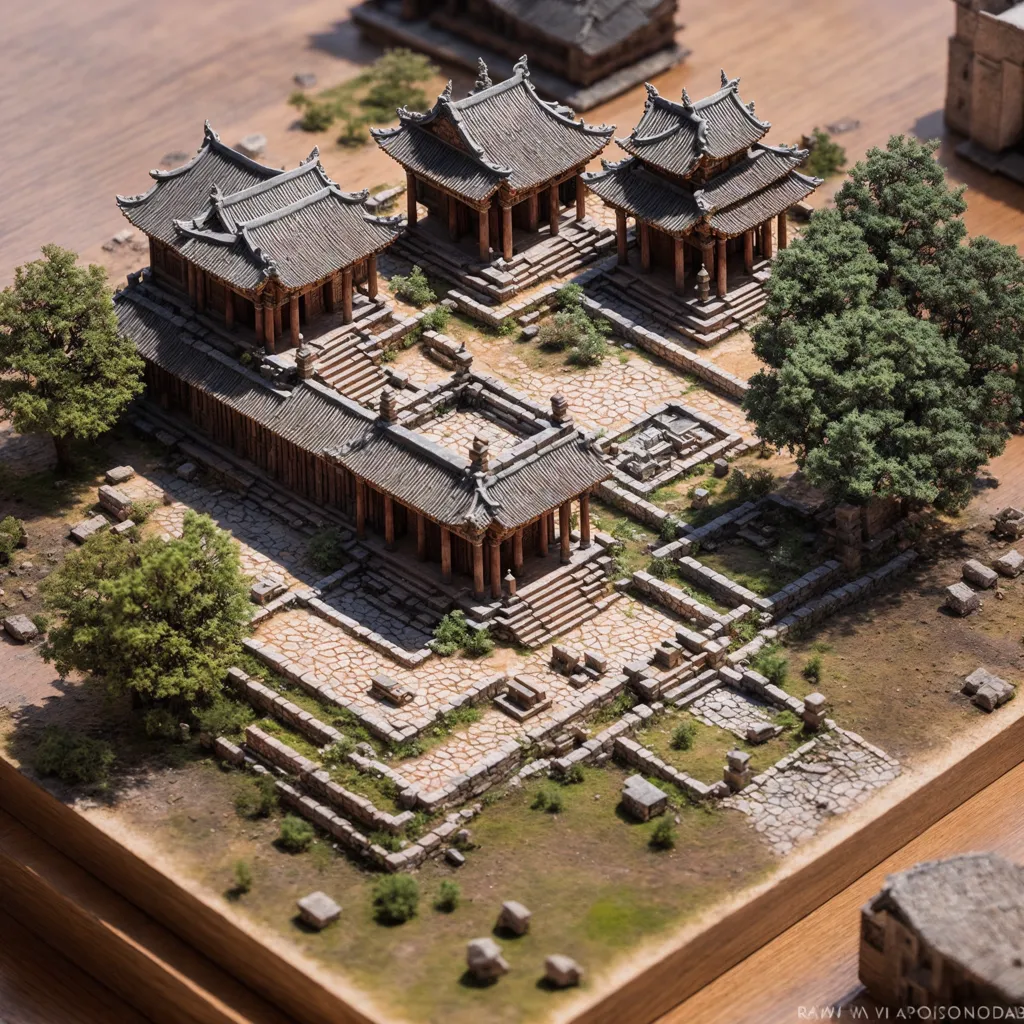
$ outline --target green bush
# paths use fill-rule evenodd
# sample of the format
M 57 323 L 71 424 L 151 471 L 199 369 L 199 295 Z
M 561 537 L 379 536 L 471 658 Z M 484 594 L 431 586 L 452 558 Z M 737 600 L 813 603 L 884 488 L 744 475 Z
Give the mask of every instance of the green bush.
M 267 818 L 278 806 L 278 798 L 274 778 L 269 774 L 261 774 L 253 778 L 245 780 L 236 792 L 234 803 L 236 812 L 244 818 Z
M 49 617 L 40 613 L 38 613 L 31 616 L 31 620 L 41 634 L 45 633 L 49 627 L 50 622 Z
M 587 367 L 600 365 L 606 356 L 608 351 L 607 343 L 600 333 L 589 333 L 569 349 L 567 360 L 570 364 Z
M 413 876 L 406 874 L 395 874 L 380 879 L 373 890 L 373 904 L 377 921 L 384 924 L 401 924 L 415 916 L 418 908 L 419 894 L 418 884 Z
M 680 521 L 677 516 L 669 515 L 662 522 L 659 529 L 659 539 L 667 543 L 676 540 L 678 527 L 680 526 Z
M 500 321 L 495 330 L 496 334 L 501 337 L 508 337 L 517 333 L 520 329 L 518 322 L 512 317 L 506 317 Z
M 434 629 L 433 638 L 429 645 L 434 652 L 443 656 L 453 654 L 464 646 L 469 641 L 469 632 L 466 622 L 464 613 L 460 611 L 455 611 L 446 614 Z
M 495 643 L 488 628 L 471 630 L 464 648 L 465 653 L 473 657 L 481 657 L 490 654 L 495 649 Z
M 649 844 L 652 848 L 660 850 L 670 849 L 675 846 L 676 838 L 676 831 L 672 820 L 667 817 L 662 817 L 653 830 L 649 840 Z
M 692 721 L 687 720 L 680 723 L 675 729 L 672 734 L 671 741 L 671 747 L 676 750 L 683 751 L 690 750 L 697 735 L 697 729 L 696 724 Z
M 578 284 L 571 283 L 564 285 L 558 289 L 555 295 L 556 306 L 561 310 L 568 310 L 578 308 L 582 305 L 582 301 L 584 297 L 584 289 Z
M 585 770 L 581 763 L 576 762 L 564 773 L 561 779 L 563 784 L 572 785 L 584 783 L 585 778 Z
M 808 156 L 803 165 L 807 173 L 822 178 L 826 178 L 838 172 L 846 163 L 846 154 L 844 148 L 833 141 L 828 133 L 816 127 L 813 132 L 813 143 Z
M 129 510 L 129 518 L 138 525 L 143 524 L 153 513 L 159 506 L 159 502 L 155 500 L 136 500 L 131 503 Z
M 735 620 L 730 626 L 730 635 L 742 644 L 750 643 L 758 634 L 760 627 L 759 615 L 756 611 L 752 611 L 739 620 Z
M 440 884 L 437 897 L 434 903 L 434 908 L 440 912 L 451 913 L 457 908 L 462 893 L 458 884 L 445 878 Z
M 438 69 L 424 56 L 403 48 L 389 49 L 371 65 L 368 76 L 371 86 L 361 104 L 375 120 L 393 120 L 397 106 L 405 106 L 413 110 L 423 110 L 427 105 L 427 96 L 419 84 L 428 80 L 436 74 Z
M 287 815 L 281 820 L 279 834 L 277 842 L 280 847 L 291 853 L 297 853 L 305 851 L 315 838 L 315 829 L 309 822 L 302 818 L 294 815 Z
M 658 579 L 664 580 L 669 578 L 675 574 L 675 563 L 670 557 L 657 557 L 652 559 L 647 568 L 647 572 Z
M 803 730 L 804 725 L 803 721 L 792 711 L 787 709 L 779 712 L 774 716 L 775 724 L 785 729 Z
M 307 544 L 307 559 L 317 570 L 326 573 L 332 573 L 346 564 L 349 560 L 338 529 L 334 527 L 325 527 L 318 530 L 309 540 Z
M 423 330 L 432 330 L 436 332 L 444 332 L 450 322 L 451 312 L 448 308 L 442 305 L 437 305 L 431 310 L 425 313 L 419 322 L 419 327 Z
M 430 285 L 426 276 L 418 265 L 414 265 L 409 275 L 396 274 L 391 277 L 390 284 L 392 292 L 396 297 L 404 300 L 417 307 L 421 307 L 436 301 L 436 295 Z
M 25 546 L 26 536 L 23 522 L 10 515 L 0 519 L 0 564 L 6 564 L 15 548 Z
M 113 747 L 108 742 L 87 737 L 74 731 L 53 726 L 46 729 L 35 751 L 34 764 L 37 771 L 44 775 L 52 775 L 69 784 L 101 785 L 107 782 L 115 757 Z
M 788 676 L 788 659 L 775 644 L 763 648 L 751 659 L 750 664 L 753 669 L 767 678 L 769 682 L 783 688 Z
M 433 729 L 441 731 L 437 734 L 449 732 L 460 726 L 472 724 L 480 719 L 480 710 L 475 706 L 467 704 L 440 715 Z
M 814 654 L 807 662 L 804 666 L 801 673 L 805 680 L 814 685 L 819 684 L 822 676 L 822 659 L 820 654 Z
M 146 735 L 151 738 L 167 739 L 168 740 L 176 738 L 179 734 L 178 718 L 165 708 L 155 708 L 146 712 L 143 718 L 143 725 Z
M 252 870 L 248 862 L 244 860 L 237 860 L 233 867 L 234 882 L 235 882 L 233 891 L 240 894 L 250 892 L 253 882 Z
M 537 792 L 531 805 L 532 809 L 545 811 L 552 814 L 560 813 L 563 809 L 564 805 L 562 795 L 556 790 L 549 788 L 542 788 Z
M 365 121 L 357 117 L 346 117 L 343 121 L 343 129 L 336 140 L 341 147 L 356 148 L 365 144 L 370 138 Z
M 771 492 L 775 486 L 775 477 L 769 469 L 760 468 L 747 473 L 737 471 L 730 475 L 727 487 L 740 501 L 756 501 Z
M 370 842 L 378 845 L 390 853 L 398 853 L 402 848 L 402 841 L 400 837 L 392 833 L 385 831 L 375 831 L 368 836 Z
M 255 718 L 251 706 L 218 694 L 206 708 L 193 710 L 200 731 L 215 737 L 223 736 L 227 738 L 238 737 Z
M 327 767 L 340 766 L 348 764 L 347 755 L 353 752 L 355 748 L 355 741 L 349 737 L 342 736 L 325 749 L 321 755 L 322 763 Z
M 320 132 L 328 130 L 333 124 L 336 118 L 336 113 L 332 103 L 307 99 L 302 109 L 302 115 L 299 121 L 301 129 L 308 132 Z

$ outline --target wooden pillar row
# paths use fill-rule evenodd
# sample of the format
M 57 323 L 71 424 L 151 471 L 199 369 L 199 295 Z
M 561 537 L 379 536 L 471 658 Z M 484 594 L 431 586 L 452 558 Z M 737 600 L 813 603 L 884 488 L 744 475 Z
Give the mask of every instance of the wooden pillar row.
M 527 209 L 528 227 L 531 232 L 536 232 L 539 228 L 539 194 L 535 191 L 526 199 Z
M 567 501 L 559 505 L 559 524 L 560 558 L 561 564 L 568 564 L 571 557 L 571 502 Z
M 451 533 L 449 529 L 442 526 L 440 531 L 441 543 L 441 569 L 443 582 L 450 583 L 452 578 L 451 547 Z
M 719 298 L 724 298 L 727 292 L 727 240 L 723 237 L 719 237 L 716 242 L 716 268 L 717 272 L 716 287 L 716 292 Z
M 502 593 L 501 560 L 500 556 L 501 552 L 501 543 L 496 539 L 489 540 L 489 555 L 490 565 L 489 569 L 491 594 L 492 598 L 497 599 L 501 599 Z
M 502 220 L 502 249 L 503 257 L 506 261 L 510 261 L 513 257 L 513 237 L 512 210 L 511 206 L 501 206 Z
M 538 522 L 537 541 L 537 555 L 541 557 L 547 557 L 549 544 L 548 531 L 548 516 L 545 512 L 540 518 Z
M 224 320 L 227 326 L 233 326 L 234 322 L 234 292 L 229 286 L 225 285 Z
M 351 266 L 342 269 L 342 318 L 344 323 L 351 323 L 353 318 L 353 270 Z
M 422 561 L 426 561 L 427 557 L 426 527 L 426 518 L 421 512 L 414 513 L 416 521 L 416 533 L 417 555 L 418 560 Z
M 549 195 L 549 232 L 551 236 L 557 236 L 559 232 L 560 202 L 559 197 L 558 185 L 554 184 L 549 187 L 548 193 Z
M 744 267 L 745 271 L 748 275 L 753 273 L 754 228 L 751 228 L 744 232 Z
M 372 255 L 366 258 L 366 272 L 367 294 L 370 299 L 375 299 L 378 294 L 377 260 L 376 255 Z
M 628 261 L 627 216 L 625 212 L 617 208 L 616 213 L 617 259 L 618 265 L 626 265 Z
M 416 178 L 413 172 L 406 171 L 407 187 L 406 193 L 407 199 L 407 222 L 410 227 L 416 225 L 418 216 L 417 207 L 417 199 Z
M 289 304 L 289 318 L 290 340 L 292 347 L 296 347 L 300 344 L 299 339 L 301 331 L 300 326 L 300 312 L 299 297 L 296 293 L 290 297 Z
M 579 496 L 580 518 L 580 549 L 587 549 L 591 546 L 592 540 L 590 514 L 590 496 L 589 492 L 585 492 Z
M 479 599 L 484 596 L 484 564 L 482 540 L 472 541 L 473 579 L 473 591 L 475 596 Z
M 685 288 L 686 266 L 686 249 L 685 240 L 680 237 L 673 237 L 673 246 L 674 285 L 677 290 L 681 291 Z
M 521 573 L 524 562 L 523 543 L 523 528 L 521 527 L 515 531 L 513 538 L 513 573 L 517 576 Z
M 489 260 L 490 252 L 490 236 L 489 209 L 478 210 L 478 254 L 481 261 L 486 262 Z
M 651 268 L 651 259 L 650 230 L 648 226 L 645 222 L 638 222 L 640 237 L 640 255 L 641 269 L 645 272 L 650 272 Z
M 780 251 L 788 247 L 788 225 L 787 212 L 783 211 L 777 215 L 777 246 Z
M 586 186 L 581 175 L 577 174 L 576 179 L 576 221 L 582 221 L 586 216 Z
M 458 241 L 459 237 L 458 216 L 458 200 L 451 196 L 447 196 L 448 235 L 450 240 L 454 242 Z
M 387 550 L 393 550 L 395 546 L 394 500 L 389 494 L 383 494 L 384 514 L 384 530 L 385 546 Z

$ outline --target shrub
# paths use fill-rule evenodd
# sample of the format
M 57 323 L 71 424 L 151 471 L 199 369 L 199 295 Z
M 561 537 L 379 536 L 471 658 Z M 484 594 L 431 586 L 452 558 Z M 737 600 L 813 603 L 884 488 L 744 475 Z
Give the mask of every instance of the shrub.
M 369 133 L 365 122 L 358 117 L 346 117 L 343 122 L 343 130 L 339 135 L 336 140 L 340 146 L 354 148 L 359 147 L 369 141 Z
M 398 853 L 402 848 L 402 841 L 400 837 L 392 833 L 385 831 L 375 831 L 368 836 L 370 842 L 378 845 L 390 853 Z
M 281 820 L 279 836 L 277 841 L 280 847 L 291 853 L 297 853 L 305 851 L 310 845 L 315 837 L 314 827 L 306 820 L 294 815 L 287 815 Z
M 362 104 L 372 118 L 379 120 L 392 120 L 396 108 L 403 105 L 413 110 L 423 110 L 427 105 L 427 96 L 419 85 L 437 73 L 437 68 L 431 64 L 428 58 L 404 48 L 386 50 L 370 67 L 368 76 L 371 86 Z
M 649 840 L 649 844 L 652 848 L 660 850 L 670 849 L 675 846 L 676 838 L 676 831 L 672 820 L 666 817 L 662 817 L 653 830 Z
M 675 516 L 669 514 L 662 522 L 659 529 L 659 538 L 665 542 L 671 542 L 676 540 L 677 532 L 680 525 L 680 520 Z
M 560 813 L 563 809 L 563 799 L 561 794 L 556 790 L 548 788 L 542 788 L 537 792 L 531 805 L 532 809 L 545 811 L 552 814 Z
M 434 908 L 440 912 L 449 913 L 453 912 L 457 907 L 459 903 L 461 895 L 461 890 L 457 883 L 447 879 L 441 881 L 439 888 L 437 897 L 434 903 Z
M 326 573 L 334 572 L 349 561 L 339 531 L 334 527 L 324 527 L 317 531 L 309 540 L 307 546 L 307 559 L 317 570 Z
M 346 736 L 342 736 L 326 748 L 321 755 L 322 763 L 327 767 L 344 765 L 348 763 L 347 755 L 354 751 L 356 745 L 354 740 Z
M 495 330 L 495 332 L 498 336 L 505 337 L 511 336 L 517 333 L 520 328 L 516 320 L 512 317 L 506 317 L 500 321 Z
M 822 178 L 826 178 L 838 172 L 846 163 L 846 152 L 840 145 L 833 141 L 828 133 L 816 127 L 813 132 L 813 143 L 808 156 L 804 163 L 804 167 L 809 174 Z
M 299 121 L 301 129 L 308 132 L 320 132 L 328 130 L 335 121 L 336 115 L 333 105 L 327 102 L 312 100 L 307 99 L 302 109 L 302 115 Z
M 764 648 L 753 657 L 750 662 L 752 668 L 766 677 L 774 685 L 783 687 L 788 676 L 788 659 L 776 646 L 772 645 Z
M 649 574 L 659 579 L 663 580 L 667 579 L 673 575 L 675 571 L 675 564 L 671 558 L 667 557 L 657 557 L 652 559 L 647 568 Z
M 585 771 L 581 763 L 576 762 L 565 772 L 561 779 L 563 784 L 573 785 L 583 783 L 585 779 Z
M 449 309 L 442 305 L 438 305 L 424 314 L 420 320 L 419 325 L 422 330 L 432 330 L 438 332 L 443 332 L 447 327 L 450 321 L 451 313 Z
M 774 716 L 775 724 L 785 729 L 803 730 L 804 725 L 803 721 L 792 711 L 787 709 L 779 712 Z
M 676 750 L 683 751 L 690 750 L 697 735 L 697 728 L 694 722 L 688 720 L 680 723 L 675 729 L 672 734 L 671 741 L 671 747 Z
M 742 618 L 733 622 L 730 627 L 730 635 L 742 644 L 750 643 L 758 634 L 760 627 L 759 614 L 753 610 Z
M 608 344 L 600 333 L 595 332 L 588 334 L 571 347 L 567 358 L 569 363 L 579 366 L 596 366 L 602 363 L 608 352 Z
M 820 683 L 822 672 L 822 659 L 819 654 L 815 654 L 804 666 L 801 673 L 804 679 L 810 683 L 816 685 Z
M 15 548 L 25 546 L 26 540 L 25 528 L 23 522 L 10 515 L 0 519 L 0 564 L 6 564 Z
M 560 310 L 566 310 L 578 308 L 582 305 L 582 301 L 584 297 L 584 289 L 578 284 L 570 283 L 563 286 L 557 290 L 555 297 L 556 304 Z
M 250 892 L 253 882 L 252 870 L 248 862 L 244 860 L 237 860 L 233 867 L 233 872 L 235 884 L 233 891 L 240 894 Z
M 31 620 L 41 634 L 45 633 L 49 627 L 50 620 L 45 614 L 37 613 L 31 617 Z
M 143 718 L 143 725 L 146 735 L 151 738 L 168 739 L 175 739 L 179 733 L 177 717 L 165 708 L 155 708 L 146 712 Z
M 436 296 L 426 276 L 418 265 L 413 265 L 409 276 L 396 274 L 391 277 L 390 284 L 392 292 L 397 298 L 403 299 L 419 308 L 435 301 Z
M 419 894 L 418 884 L 412 876 L 407 874 L 395 874 L 380 879 L 374 888 L 373 901 L 376 919 L 382 924 L 401 924 L 415 916 L 418 908 Z
M 159 503 L 155 500 L 136 500 L 131 503 L 129 510 L 129 518 L 138 525 L 143 524 L 153 513 L 159 507 Z
M 69 784 L 101 785 L 107 782 L 115 757 L 113 747 L 108 742 L 87 737 L 79 733 L 54 726 L 47 728 L 35 751 L 34 764 L 37 771 L 44 775 L 52 775 Z
M 200 731 L 207 733 L 214 737 L 222 736 L 226 737 L 239 736 L 255 717 L 250 706 L 224 696 L 218 696 L 205 708 L 193 710 Z
M 433 639 L 430 643 L 431 649 L 444 656 L 454 653 L 465 645 L 469 639 L 469 631 L 467 627 L 464 613 L 460 611 L 455 611 L 446 614 L 434 629 L 433 634 Z
M 735 472 L 731 474 L 728 486 L 740 501 L 756 501 L 771 492 L 775 486 L 775 478 L 771 471 L 765 468 L 760 468 L 747 473 Z
M 473 657 L 485 656 L 494 651 L 495 643 L 488 628 L 483 628 L 470 631 L 467 641 L 464 647 L 465 653 Z
M 277 808 L 278 800 L 276 787 L 273 776 L 266 774 L 261 774 L 252 779 L 246 779 L 236 792 L 234 804 L 237 814 L 247 818 L 266 818 Z
M 437 734 L 448 732 L 460 726 L 472 724 L 480 719 L 480 710 L 475 706 L 467 704 L 440 715 L 434 728 Z

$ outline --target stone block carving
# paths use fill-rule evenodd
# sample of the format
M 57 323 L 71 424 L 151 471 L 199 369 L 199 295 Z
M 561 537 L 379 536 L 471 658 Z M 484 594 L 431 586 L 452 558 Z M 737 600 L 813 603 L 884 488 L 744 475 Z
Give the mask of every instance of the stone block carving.
M 980 667 L 966 677 L 962 690 L 964 694 L 972 697 L 972 702 L 981 709 L 990 712 L 1010 700 L 1015 695 L 1015 686 L 989 672 L 984 667 Z
M 532 912 L 523 905 L 517 901 L 507 901 L 503 903 L 496 922 L 496 929 L 510 931 L 516 935 L 525 935 L 529 930 Z
M 637 820 L 644 821 L 661 814 L 667 809 L 668 795 L 638 774 L 627 778 L 621 793 L 622 803 L 625 810 Z
M 342 908 L 330 897 L 322 891 L 316 891 L 298 900 L 297 904 L 301 920 L 309 926 L 317 930 L 321 930 L 339 918 Z
M 501 976 L 508 973 L 509 965 L 502 955 L 501 947 L 492 939 L 488 937 L 471 940 L 467 945 L 467 965 L 469 972 L 476 981 L 485 983 L 495 981 Z
M 982 589 L 988 589 L 995 586 L 998 580 L 998 574 L 974 558 L 963 563 L 962 572 L 964 581 Z
M 957 583 L 946 587 L 945 607 L 955 614 L 961 616 L 966 616 L 979 609 L 981 604 L 979 595 L 964 583 Z

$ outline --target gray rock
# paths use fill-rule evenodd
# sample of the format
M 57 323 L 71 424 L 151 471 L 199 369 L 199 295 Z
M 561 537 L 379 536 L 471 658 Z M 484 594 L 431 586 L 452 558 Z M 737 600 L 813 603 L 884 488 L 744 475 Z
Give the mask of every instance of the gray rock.
M 116 486 L 126 482 L 135 476 L 135 470 L 130 466 L 118 466 L 107 471 L 105 475 L 106 483 Z
M 724 458 L 719 458 L 714 460 L 713 465 L 713 470 L 715 478 L 721 478 L 726 476 L 729 471 L 729 462 Z
M 465 864 L 466 859 L 463 853 L 454 848 L 450 848 L 445 851 L 445 858 L 451 866 L 460 867 Z
M 526 934 L 529 930 L 532 913 L 522 904 L 516 901 L 507 901 L 502 904 L 496 923 L 496 929 L 507 929 L 519 936 Z
M 238 151 L 251 158 L 259 157 L 265 151 L 267 143 L 267 139 L 265 135 L 261 133 L 250 133 L 241 139 L 235 146 Z
M 123 535 L 136 526 L 135 522 L 132 519 L 128 518 L 112 526 L 110 532 L 116 535 Z
M 3 618 L 3 628 L 15 641 L 22 643 L 29 642 L 37 636 L 39 631 L 33 622 L 24 613 Z
M 192 462 L 184 462 L 176 471 L 176 475 L 183 480 L 191 482 L 196 479 L 198 472 L 198 468 Z
M 645 821 L 664 812 L 667 807 L 668 795 L 657 787 L 647 781 L 640 774 L 628 777 L 621 792 L 622 803 L 625 810 L 638 820 Z
M 995 570 L 1002 575 L 1011 578 L 1017 577 L 1024 569 L 1024 555 L 1015 549 L 1010 549 L 993 563 Z
M 509 966 L 501 954 L 501 947 L 492 939 L 488 937 L 471 940 L 467 945 L 467 966 L 471 974 L 478 982 L 492 982 L 509 971 Z
M 1015 687 L 1001 678 L 989 672 L 984 667 L 979 667 L 966 677 L 962 689 L 963 693 L 972 697 L 973 703 L 984 710 L 990 712 L 1005 703 L 1013 697 L 1015 692 Z
M 980 608 L 980 600 L 979 595 L 964 583 L 957 583 L 946 587 L 945 607 L 957 615 L 966 616 Z
M 341 908 L 335 901 L 322 891 L 316 891 L 304 897 L 297 901 L 300 919 L 308 925 L 319 931 L 340 917 Z
M 710 496 L 710 492 L 704 488 L 697 488 L 694 490 L 691 507 L 695 509 L 702 509 L 708 506 Z
M 98 515 L 77 524 L 70 530 L 70 537 L 78 543 L 82 543 L 90 537 L 109 526 L 109 521 L 103 515 Z
M 765 743 L 774 737 L 779 729 L 770 722 L 766 721 L 748 724 L 746 728 L 746 738 L 748 742 L 755 744 Z
M 535 338 L 539 333 L 539 325 L 535 324 L 531 324 L 523 329 L 522 336 L 529 339 Z
M 998 577 L 996 572 L 975 559 L 971 559 L 964 563 L 962 569 L 962 575 L 965 582 L 972 584 L 982 589 L 987 589 L 996 585 Z
M 556 954 L 547 957 L 545 963 L 545 981 L 553 987 L 562 988 L 570 987 L 579 984 L 584 972 L 580 965 L 570 957 L 560 954 Z

